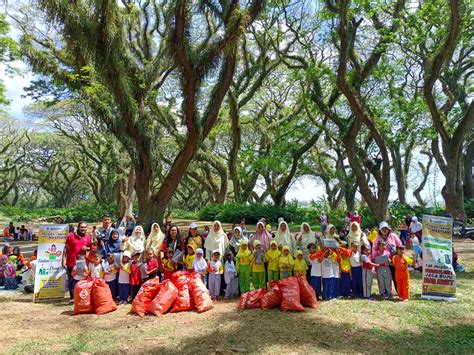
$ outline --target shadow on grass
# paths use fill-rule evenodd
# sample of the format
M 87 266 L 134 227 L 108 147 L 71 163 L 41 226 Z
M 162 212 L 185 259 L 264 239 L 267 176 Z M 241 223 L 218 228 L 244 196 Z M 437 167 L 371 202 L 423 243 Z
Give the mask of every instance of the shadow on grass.
M 371 326 L 369 320 L 360 324 L 352 324 L 336 319 L 332 322 L 311 316 L 305 317 L 299 313 L 282 313 L 278 310 L 249 310 L 235 312 L 235 319 L 217 318 L 215 328 L 211 329 L 206 333 L 200 333 L 178 340 L 176 346 L 167 346 L 157 345 L 145 351 L 151 353 L 194 352 L 198 349 L 213 353 L 244 352 L 260 352 L 297 351 L 311 351 L 397 353 L 404 352 L 442 353 L 470 353 L 474 347 L 474 324 L 461 324 L 426 328 L 419 333 L 408 330 L 395 331 L 377 326 Z M 220 324 L 231 323 L 223 329 Z M 307 313 L 319 311 L 307 310 Z

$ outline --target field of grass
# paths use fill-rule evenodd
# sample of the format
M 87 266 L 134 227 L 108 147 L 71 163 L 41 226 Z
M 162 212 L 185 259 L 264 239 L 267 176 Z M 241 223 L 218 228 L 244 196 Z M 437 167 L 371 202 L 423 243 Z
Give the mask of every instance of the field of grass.
M 421 274 L 412 271 L 411 302 L 351 300 L 337 300 L 321 303 L 316 311 L 308 309 L 303 313 L 285 313 L 278 310 L 237 310 L 238 301 L 219 301 L 213 310 L 202 314 L 191 312 L 164 315 L 160 318 L 149 316 L 141 318 L 129 313 L 130 306 L 121 306 L 116 312 L 102 316 L 90 315 L 72 316 L 72 306 L 64 302 L 32 304 L 30 296 L 4 292 L 0 293 L 0 318 L 4 330 L 1 342 L 3 353 L 40 353 L 75 352 L 89 353 L 106 352 L 158 352 L 162 353 L 183 352 L 229 353 L 234 352 L 339 352 L 398 353 L 431 353 L 472 354 L 474 347 L 474 241 L 458 242 L 454 245 L 467 272 L 457 274 L 458 302 L 452 303 L 420 300 Z M 372 292 L 377 292 L 376 282 Z

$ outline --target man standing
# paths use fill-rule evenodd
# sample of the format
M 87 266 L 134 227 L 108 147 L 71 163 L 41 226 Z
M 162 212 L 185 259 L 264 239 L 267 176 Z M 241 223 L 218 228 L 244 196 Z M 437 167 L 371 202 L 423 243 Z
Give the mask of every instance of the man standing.
M 103 252 L 105 245 L 105 244 L 110 238 L 112 229 L 111 224 L 111 216 L 107 214 L 102 216 L 102 228 L 98 228 L 95 233 L 95 236 L 97 239 L 98 244 L 97 249 L 97 253 L 102 257 Z
M 73 302 L 74 295 L 72 271 L 76 263 L 76 259 L 79 254 L 86 254 L 90 250 L 91 244 L 91 237 L 87 233 L 87 224 L 84 222 L 79 222 L 77 229 L 77 231 L 69 234 L 66 240 L 65 245 L 62 262 L 63 267 L 67 268 L 68 282 L 68 286 L 70 297 L 70 302 Z

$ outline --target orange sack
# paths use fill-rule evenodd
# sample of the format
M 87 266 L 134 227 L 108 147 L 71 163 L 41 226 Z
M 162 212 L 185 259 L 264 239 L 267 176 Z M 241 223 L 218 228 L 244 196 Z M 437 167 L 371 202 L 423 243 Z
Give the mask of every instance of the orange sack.
M 206 287 L 203 282 L 200 278 L 193 278 L 190 283 L 190 289 L 193 300 L 196 306 L 197 313 L 201 313 L 214 308 L 214 304 L 210 296 L 209 290 Z
M 313 308 L 317 308 L 318 307 L 318 303 L 315 291 L 314 290 L 307 281 L 306 277 L 304 276 L 297 276 L 297 277 L 299 284 L 300 294 L 300 298 L 301 304 L 305 307 Z
M 159 291 L 160 287 L 160 282 L 159 278 L 153 278 L 143 283 L 140 289 L 132 303 L 131 313 L 135 313 L 141 317 L 143 317 L 152 300 L 155 298 Z
M 73 313 L 76 315 L 79 314 L 83 314 L 94 313 L 94 308 L 92 296 L 92 292 L 94 280 L 83 280 L 77 282 L 74 289 L 74 309 Z
M 260 289 L 256 290 L 244 293 L 240 298 L 239 309 L 248 309 L 261 308 L 261 301 L 267 290 L 263 289 Z
M 104 314 L 112 312 L 117 310 L 117 306 L 114 301 L 111 294 L 110 289 L 105 280 L 101 279 L 96 279 L 93 284 L 92 293 L 93 304 L 95 308 L 95 314 Z
M 145 312 L 153 314 L 156 316 L 160 316 L 167 312 L 170 308 L 175 300 L 178 294 L 178 290 L 171 280 L 165 280 L 160 284 L 160 288 L 158 293 L 148 306 Z
M 175 301 L 170 313 L 174 313 L 184 311 L 192 311 L 194 308 L 194 303 L 191 297 L 190 292 L 189 285 L 191 281 L 190 277 L 191 273 L 187 272 L 186 273 L 182 273 L 177 277 L 173 274 L 172 280 L 174 285 L 178 288 L 178 294 Z
M 270 282 L 270 287 L 271 289 L 266 293 L 264 295 L 261 300 L 261 307 L 264 309 L 269 309 L 274 308 L 280 306 L 282 298 L 281 292 L 277 282 L 273 281 Z
M 282 300 L 280 308 L 281 311 L 296 311 L 301 312 L 305 310 L 303 306 L 300 301 L 300 292 L 299 283 L 297 277 L 288 277 L 290 278 L 283 279 L 278 281 L 278 284 L 281 290 L 282 294 Z

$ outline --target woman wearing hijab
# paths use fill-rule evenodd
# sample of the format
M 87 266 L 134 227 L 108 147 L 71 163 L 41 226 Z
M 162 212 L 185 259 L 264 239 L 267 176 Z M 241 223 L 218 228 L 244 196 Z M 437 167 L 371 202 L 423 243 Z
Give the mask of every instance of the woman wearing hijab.
M 278 229 L 275 236 L 275 240 L 277 241 L 279 248 L 284 246 L 288 246 L 291 254 L 292 256 L 295 254 L 296 250 L 296 241 L 291 234 L 289 230 L 289 228 L 286 222 L 282 220 L 279 224 Z
M 235 227 L 233 230 L 233 234 L 231 239 L 229 243 L 229 248 L 233 255 L 237 254 L 240 248 L 241 242 L 244 240 L 248 241 L 247 237 L 243 236 L 241 227 Z
M 142 226 L 137 226 L 133 229 L 132 236 L 123 238 L 122 247 L 121 246 L 122 251 L 129 251 L 133 256 L 136 252 L 142 254 L 144 250 L 145 246 L 145 234 Z
M 308 266 L 308 270 L 306 274 L 309 283 L 310 276 L 311 272 L 311 264 L 309 258 L 309 252 L 308 245 L 311 243 L 317 244 L 315 233 L 311 229 L 309 223 L 303 222 L 300 227 L 300 230 L 296 237 L 296 242 L 297 248 L 303 252 L 303 256 L 305 261 Z
M 113 254 L 120 253 L 121 251 L 120 247 L 121 249 L 122 238 L 119 231 L 116 229 L 112 229 L 111 233 L 110 234 L 110 238 L 105 242 L 104 247 L 104 259 L 109 253 Z
M 413 217 L 412 218 L 411 223 L 409 227 L 410 234 L 414 234 L 418 239 L 420 242 L 421 244 L 422 236 L 422 227 L 423 229 L 422 223 L 419 222 L 416 216 L 415 216 Z
M 258 240 L 261 242 L 262 249 L 266 252 L 271 249 L 270 248 L 270 243 L 272 239 L 272 235 L 271 234 L 265 227 L 264 223 L 262 222 L 258 222 L 257 225 L 255 234 L 251 237 L 249 244 L 251 250 L 253 250 L 253 246 L 255 241 Z
M 355 241 L 359 243 L 359 246 L 363 244 L 370 248 L 370 245 L 366 235 L 362 231 L 359 223 L 355 221 L 351 223 L 349 232 L 347 236 L 348 242 L 348 248 L 350 248 L 351 244 Z
M 223 229 L 221 224 L 219 221 L 215 221 L 212 228 L 210 230 L 209 234 L 206 239 L 204 246 L 206 250 L 206 259 L 211 261 L 213 251 L 218 250 L 220 254 L 220 259 L 224 255 L 226 250 L 229 246 L 229 241 L 226 234 Z
M 145 250 L 153 250 L 154 257 L 155 255 L 160 261 L 162 256 L 161 254 L 161 250 L 162 244 L 165 238 L 165 236 L 163 232 L 162 232 L 158 223 L 153 223 L 151 228 L 151 232 L 146 240 L 145 246 Z

